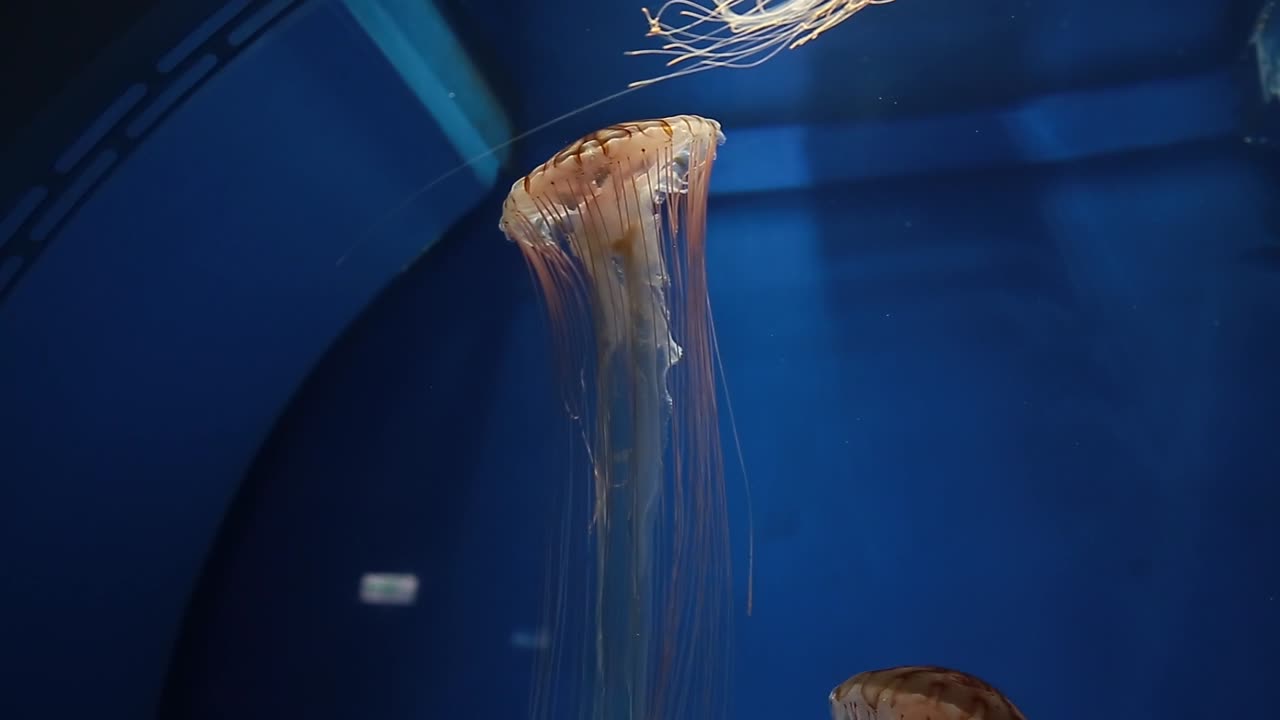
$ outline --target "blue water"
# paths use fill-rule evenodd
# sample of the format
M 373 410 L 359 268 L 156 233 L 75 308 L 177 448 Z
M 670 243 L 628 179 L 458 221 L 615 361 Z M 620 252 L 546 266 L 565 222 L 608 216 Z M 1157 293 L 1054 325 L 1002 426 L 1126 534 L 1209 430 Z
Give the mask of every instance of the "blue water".
M 621 51 L 651 44 L 635 1 L 436 2 L 437 20 L 389 0 L 378 23 L 334 0 L 301 3 L 237 2 L 214 25 L 152 23 L 100 92 L 100 101 L 65 104 L 8 156 L 0 224 L 9 243 L 0 270 L 0 412 L 0 717 L 497 718 L 524 714 L 534 652 L 512 636 L 537 632 L 546 533 L 571 446 L 557 406 L 544 323 L 520 256 L 495 227 L 507 186 L 569 141 L 612 122 L 690 112 L 719 119 L 726 135 L 712 184 L 709 273 L 721 349 L 753 495 L 756 538 L 755 614 L 737 620 L 734 718 L 825 717 L 829 689 L 860 670 L 915 662 L 959 667 L 1001 686 L 1031 718 L 1250 716 L 1280 670 L 1280 443 L 1280 104 L 1263 102 L 1252 35 L 1263 2 L 1116 0 L 1108 4 L 902 1 L 865 11 L 813 43 L 751 71 L 715 71 L 645 89 L 575 115 L 400 203 L 471 156 L 473 148 L 533 127 L 661 70 Z M 357 602 L 358 578 L 367 571 L 414 572 L 422 585 L 412 608 L 371 607 Z M 209 54 L 217 60 L 172 107 L 149 111 Z M 729 473 L 736 531 L 744 526 L 738 469 Z M 124 111 L 116 103 L 140 83 L 146 96 Z

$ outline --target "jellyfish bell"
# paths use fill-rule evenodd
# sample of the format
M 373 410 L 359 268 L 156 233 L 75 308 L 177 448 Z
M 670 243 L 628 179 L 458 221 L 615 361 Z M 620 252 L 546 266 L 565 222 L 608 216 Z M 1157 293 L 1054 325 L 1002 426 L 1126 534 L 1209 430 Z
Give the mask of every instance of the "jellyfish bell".
M 1001 692 L 981 679 L 964 672 L 931 666 L 902 666 L 864 672 L 850 678 L 833 689 L 829 696 L 832 720 L 1027 720 L 1022 712 Z
M 580 426 L 586 447 L 591 488 L 590 527 L 594 563 L 589 611 L 594 638 L 587 644 L 591 674 L 584 713 L 597 720 L 707 717 L 721 701 L 729 617 L 730 553 L 716 389 L 716 351 L 705 266 L 708 189 L 717 148 L 725 139 L 718 122 L 691 114 L 614 125 L 577 140 L 512 185 L 498 227 L 522 251 L 545 311 L 560 372 L 559 383 L 569 415 Z M 589 584 L 561 581 L 558 592 Z
M 682 65 L 680 69 L 655 77 L 630 83 L 629 88 L 641 87 L 669 79 L 715 68 L 750 68 L 764 63 L 785 49 L 795 49 L 813 40 L 869 6 L 887 4 L 894 0 L 702 0 L 712 4 L 708 7 L 694 0 L 668 0 L 654 12 L 641 8 L 649 25 L 648 35 L 668 40 L 661 48 L 627 51 L 627 55 L 656 55 L 669 57 L 667 67 Z

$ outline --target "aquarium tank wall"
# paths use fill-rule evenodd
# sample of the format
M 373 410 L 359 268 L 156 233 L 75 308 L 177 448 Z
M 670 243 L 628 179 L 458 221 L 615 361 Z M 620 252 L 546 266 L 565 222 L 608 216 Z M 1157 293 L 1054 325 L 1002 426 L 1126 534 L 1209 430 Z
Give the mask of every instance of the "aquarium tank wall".
M 714 0 L 647 6 L 640 0 L 207 0 L 104 3 L 14 3 L 4 16 L 0 239 L 0 718 L 844 718 L 868 712 L 996 718 L 1252 716 L 1280 668 L 1280 374 L 1280 10 L 1261 0 L 1109 2 Z

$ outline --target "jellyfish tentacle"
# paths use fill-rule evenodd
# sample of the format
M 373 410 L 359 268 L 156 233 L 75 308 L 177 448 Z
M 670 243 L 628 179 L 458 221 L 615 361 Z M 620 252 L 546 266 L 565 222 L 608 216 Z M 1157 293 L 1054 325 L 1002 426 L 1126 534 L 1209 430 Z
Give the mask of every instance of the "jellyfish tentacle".
M 787 0 L 771 3 L 766 0 L 716 0 L 708 7 L 692 0 L 668 0 L 654 12 L 642 7 L 649 29 L 646 36 L 666 38 L 667 42 L 662 47 L 627 51 L 625 55 L 649 55 L 670 56 L 666 66 L 685 65 L 682 69 L 630 83 L 630 89 L 716 68 L 751 68 L 766 62 L 785 49 L 795 49 L 815 39 L 869 6 L 887 4 L 895 0 Z M 751 6 L 741 13 L 736 9 L 749 2 Z M 674 14 L 678 19 L 669 22 L 663 18 Z

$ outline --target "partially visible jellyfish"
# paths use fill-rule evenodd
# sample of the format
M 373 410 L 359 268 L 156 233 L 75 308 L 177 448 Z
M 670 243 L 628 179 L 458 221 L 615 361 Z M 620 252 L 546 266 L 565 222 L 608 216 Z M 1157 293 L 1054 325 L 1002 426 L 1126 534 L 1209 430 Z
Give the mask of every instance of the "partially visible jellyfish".
M 572 709 L 540 710 L 557 717 L 588 716 L 597 720 L 667 720 L 718 715 L 716 688 L 728 678 L 723 666 L 729 630 L 729 537 L 716 394 L 717 350 L 710 311 L 705 263 L 708 190 L 716 149 L 725 139 L 716 120 L 687 115 L 614 125 L 575 141 L 511 186 L 499 227 L 524 255 L 548 317 L 568 414 L 581 426 L 592 476 L 591 524 L 595 572 L 583 582 L 559 581 L 557 593 L 595 584 L 585 602 L 595 638 L 581 647 L 589 697 Z M 552 674 L 567 683 L 574 673 L 558 659 Z M 571 622 L 561 608 L 557 632 Z M 566 532 L 588 534 L 574 525 Z
M 1003 693 L 977 677 L 963 672 L 930 666 L 903 666 L 860 673 L 840 684 L 830 693 L 829 700 L 832 720 L 1026 720 L 1025 716 Z
M 1280 12 L 1276 12 L 1277 0 L 1271 0 L 1263 8 L 1256 22 L 1251 40 L 1255 50 L 1263 101 L 1268 102 L 1274 98 L 1280 100 Z
M 648 37 L 659 36 L 670 40 L 659 49 L 628 51 L 627 55 L 669 55 L 668 68 L 684 63 L 682 68 L 660 76 L 630 83 L 633 88 L 718 67 L 749 68 L 764 63 L 784 49 L 795 49 L 812 40 L 869 6 L 886 4 L 894 0 L 710 0 L 712 7 L 706 7 L 694 0 L 667 0 L 655 13 L 642 9 L 649 24 Z M 676 15 L 678 19 L 664 20 L 668 13 Z

